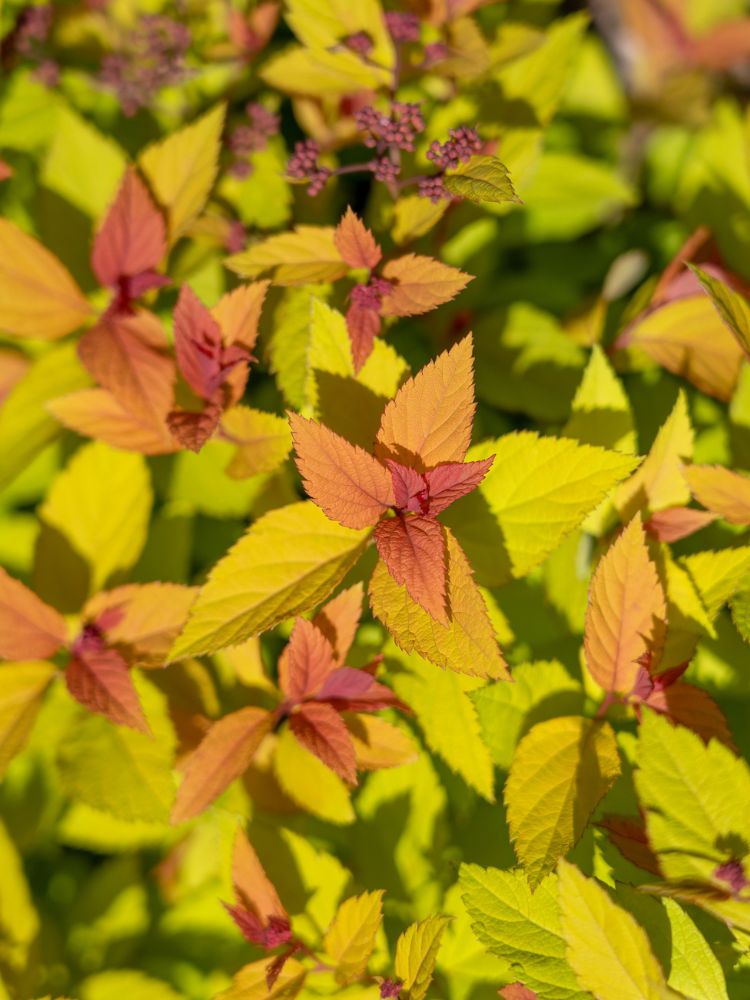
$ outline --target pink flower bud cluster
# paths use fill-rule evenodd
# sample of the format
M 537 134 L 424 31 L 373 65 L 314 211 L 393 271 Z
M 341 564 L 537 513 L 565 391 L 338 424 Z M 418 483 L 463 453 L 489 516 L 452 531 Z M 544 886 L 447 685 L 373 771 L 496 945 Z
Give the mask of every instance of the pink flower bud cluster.
M 369 54 L 373 47 L 373 42 L 370 36 L 365 31 L 360 31 L 349 36 L 345 39 L 343 44 L 349 49 L 364 58 Z
M 434 141 L 425 156 L 441 169 L 454 169 L 462 162 L 467 162 L 473 155 L 481 150 L 482 143 L 475 129 L 464 126 L 456 129 L 449 129 L 449 139 L 445 142 Z
M 385 18 L 387 27 L 393 41 L 397 43 L 414 43 L 419 41 L 420 37 L 420 22 L 418 17 L 413 13 L 387 12 Z
M 314 140 L 308 139 L 296 143 L 292 157 L 288 160 L 287 169 L 288 175 L 294 178 L 309 180 L 307 192 L 313 198 L 322 190 L 331 174 L 330 170 L 319 165 L 318 160 L 320 153 L 320 145 Z
M 230 170 L 236 177 L 243 178 L 249 176 L 252 171 L 251 155 L 266 148 L 269 139 L 279 131 L 280 117 L 261 104 L 251 102 L 246 105 L 245 112 L 249 123 L 236 126 L 229 135 L 227 143 L 234 157 Z
M 57 85 L 59 78 L 59 65 L 49 56 L 47 44 L 53 23 L 54 11 L 50 4 L 27 7 L 21 11 L 14 31 L 9 37 L 12 41 L 12 49 L 28 62 L 34 64 L 34 75 L 39 82 L 51 88 Z
M 408 152 L 414 152 L 416 136 L 424 130 L 425 126 L 419 103 L 392 102 L 390 115 L 383 114 L 371 106 L 366 106 L 355 113 L 355 120 L 359 130 L 366 133 L 364 143 L 367 147 L 377 149 L 381 154 L 386 148 L 391 147 Z
M 383 297 L 391 293 L 392 285 L 386 280 L 373 275 L 368 285 L 357 285 L 351 290 L 350 297 L 351 303 L 358 308 L 379 311 Z

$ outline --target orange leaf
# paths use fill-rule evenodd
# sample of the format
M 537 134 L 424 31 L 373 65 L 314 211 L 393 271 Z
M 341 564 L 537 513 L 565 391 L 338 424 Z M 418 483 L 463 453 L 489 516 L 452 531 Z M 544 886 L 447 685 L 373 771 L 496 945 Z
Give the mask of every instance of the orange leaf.
M 166 421 L 170 432 L 182 446 L 198 452 L 206 442 L 213 434 L 217 427 L 221 416 L 221 407 L 217 404 L 209 404 L 203 411 L 174 410 L 169 413 Z
M 643 703 L 653 710 L 665 715 L 675 724 L 690 728 L 708 743 L 713 737 L 732 748 L 734 744 L 726 719 L 721 709 L 706 691 L 691 684 L 681 681 L 661 689 L 655 688 Z
M 447 626 L 449 618 L 446 609 L 446 567 L 445 544 L 442 524 L 432 519 L 418 515 L 397 517 L 380 522 L 375 529 L 375 539 L 379 555 L 396 583 L 405 586 L 409 595 L 435 619 Z
M 287 912 L 281 902 L 274 886 L 268 877 L 254 849 L 242 830 L 238 830 L 234 844 L 232 866 L 232 881 L 236 896 L 245 907 L 254 912 L 265 922 L 272 917 L 287 919 Z
M 23 584 L 6 573 L 4 569 L 0 568 L 0 656 L 8 659 L 21 660 L 42 659 L 53 655 L 66 640 L 67 628 L 65 621 L 54 609 L 45 603 Z
M 403 765 L 417 759 L 419 755 L 418 749 L 408 733 L 376 715 L 366 715 L 346 712 L 342 716 L 353 740 L 357 769 L 362 770 L 376 770 Z
M 538 994 L 525 986 L 519 982 L 506 985 L 499 990 L 499 996 L 504 1000 L 538 1000 Z
M 378 310 L 370 308 L 364 308 L 354 302 L 349 307 L 346 314 L 346 324 L 350 340 L 355 374 L 359 372 L 372 353 L 374 342 L 380 332 L 381 320 Z
M 391 478 L 386 468 L 361 448 L 352 444 L 322 425 L 290 412 L 289 417 L 297 458 L 296 463 L 308 494 L 328 517 L 349 528 L 360 529 L 373 525 L 394 502 Z
M 615 815 L 605 815 L 597 825 L 606 830 L 608 837 L 624 857 L 636 866 L 661 878 L 663 877 L 660 870 L 657 857 L 651 849 L 645 827 L 645 823 L 642 818 L 633 818 Z
M 379 262 L 383 254 L 372 233 L 357 216 L 349 206 L 334 232 L 334 243 L 344 261 L 352 268 L 360 268 L 373 269 Z
M 174 312 L 174 325 L 175 347 L 179 369 L 188 384 L 200 398 L 210 400 L 224 380 L 221 362 L 222 332 L 217 321 L 188 285 L 182 285 Z
M 731 523 L 742 525 L 750 524 L 750 478 L 720 466 L 688 466 L 683 469 L 683 474 L 694 496 L 704 507 Z
M 145 584 L 129 584 L 97 595 L 86 604 L 83 614 L 86 620 L 95 622 L 104 634 L 108 645 L 116 647 L 130 666 L 156 668 L 164 666 L 171 646 L 184 625 L 198 589 L 180 584 L 153 582 Z
M 383 277 L 393 284 L 391 292 L 384 297 L 380 313 L 385 316 L 410 316 L 425 313 L 451 300 L 472 280 L 472 276 L 429 257 L 409 254 L 387 263 L 382 270 Z
M 304 619 L 297 619 L 287 647 L 279 663 L 279 684 L 285 696 L 293 701 L 297 701 L 313 693 L 336 667 L 336 660 L 332 647 L 328 640 L 314 624 Z
M 271 731 L 272 717 L 270 713 L 258 707 L 249 707 L 226 715 L 212 726 L 203 740 L 182 764 L 185 777 L 178 791 L 171 819 L 176 824 L 198 815 L 246 770 L 265 736 Z
M 69 692 L 79 703 L 93 712 L 103 715 L 114 723 L 130 727 L 146 734 L 150 732 L 126 663 L 117 651 L 103 646 L 87 648 L 89 644 L 84 637 L 81 649 L 72 658 L 65 671 L 65 680 Z
M 0 329 L 7 333 L 49 340 L 57 339 L 81 326 L 91 316 L 91 309 L 78 286 L 62 263 L 36 240 L 5 219 L 0 219 Z
M 704 511 L 681 507 L 672 507 L 653 513 L 644 524 L 644 528 L 649 535 L 662 542 L 671 543 L 691 535 L 714 521 L 717 515 Z
M 660 650 L 664 640 L 666 609 L 665 596 L 655 566 L 650 558 L 641 521 L 637 515 L 625 528 L 600 561 L 591 583 L 585 625 L 584 642 L 588 671 L 604 690 L 628 694 L 632 691 L 640 669 L 639 661 L 649 651 Z
M 338 712 L 328 704 L 311 702 L 304 704 L 290 716 L 289 723 L 292 731 L 300 744 L 316 756 L 328 767 L 348 783 L 354 786 L 357 782 L 355 750 L 349 731 Z
M 271 283 L 266 280 L 243 285 L 224 295 L 213 309 L 211 313 L 221 329 L 225 346 L 237 342 L 251 351 L 256 341 L 261 312 L 267 291 Z
M 122 277 L 133 277 L 156 268 L 166 255 L 166 228 L 163 216 L 154 204 L 147 189 L 133 167 L 129 167 L 115 198 L 95 238 L 92 253 L 92 269 L 102 286 L 116 287 Z
M 354 640 L 361 616 L 363 596 L 363 586 L 361 582 L 342 591 L 333 599 L 323 606 L 313 620 L 313 625 L 326 637 L 334 651 L 335 659 L 337 664 L 343 663 Z
M 473 368 L 473 342 L 470 334 L 422 368 L 418 374 L 405 382 L 384 410 L 376 443 L 375 453 L 384 460 L 388 458 L 423 470 L 444 462 L 462 462 L 470 443 L 475 406 Z
M 140 311 L 133 315 L 112 315 L 104 317 L 97 325 L 83 335 L 78 344 L 78 352 L 83 364 L 100 386 L 108 390 L 125 410 L 146 427 L 159 431 L 168 440 L 165 422 L 166 416 L 172 404 L 176 371 L 174 361 L 168 354 L 168 342 L 159 320 L 150 312 Z
M 174 452 L 178 447 L 165 422 L 160 427 L 144 422 L 126 410 L 110 392 L 104 389 L 85 389 L 58 398 L 48 403 L 46 408 L 65 426 L 84 436 L 101 440 L 115 447 L 148 455 L 158 455 Z

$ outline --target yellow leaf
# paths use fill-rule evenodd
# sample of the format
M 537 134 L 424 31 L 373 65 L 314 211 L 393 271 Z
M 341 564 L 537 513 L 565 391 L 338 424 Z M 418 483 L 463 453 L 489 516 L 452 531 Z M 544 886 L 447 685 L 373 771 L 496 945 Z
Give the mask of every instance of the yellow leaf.
M 378 890 L 345 900 L 339 908 L 324 938 L 324 946 L 327 954 L 336 965 L 335 978 L 340 984 L 345 985 L 359 978 L 364 972 L 375 945 L 376 936 L 382 921 L 382 904 L 383 890 Z
M 729 548 L 718 551 L 704 551 L 683 558 L 680 563 L 687 571 L 703 602 L 710 620 L 714 619 L 723 605 L 736 593 L 747 588 L 750 583 L 750 546 Z
M 650 559 L 644 531 L 639 517 L 634 517 L 600 561 L 591 583 L 585 625 L 586 665 L 591 675 L 603 689 L 628 694 L 632 691 L 640 668 L 639 660 L 649 651 L 660 653 L 664 643 L 666 608 L 666 600 L 656 567 Z
M 273 753 L 273 770 L 281 788 L 292 801 L 302 808 L 328 822 L 342 825 L 352 823 L 355 817 L 347 787 L 341 779 L 317 757 L 300 744 L 289 727 L 285 726 L 281 731 Z
M 13 757 L 23 749 L 29 736 L 46 691 L 56 673 L 55 667 L 47 661 L 23 661 L 0 665 L 0 778 Z
M 674 407 L 669 417 L 659 431 L 646 458 L 633 476 L 620 486 L 615 494 L 614 502 L 623 523 L 629 521 L 638 510 L 645 510 L 652 513 L 670 507 L 687 505 L 692 497 L 682 472 L 682 462 L 692 458 L 693 448 L 693 433 L 685 395 L 681 390 Z
M 363 31 L 371 41 L 372 47 L 368 53 L 368 61 L 384 69 L 392 69 L 395 59 L 394 49 L 378 0 L 358 0 L 354 4 L 348 0 L 289 0 L 285 15 L 288 23 L 299 40 L 309 49 L 325 50 L 337 47 L 347 38 Z
M 76 552 L 86 560 L 90 571 L 90 593 L 97 592 L 115 570 L 131 568 L 138 558 L 145 542 L 152 501 L 150 478 L 145 461 L 141 455 L 116 450 L 100 442 L 93 442 L 82 447 L 55 479 L 39 512 L 44 522 L 65 537 Z
M 507 680 L 509 675 L 481 594 L 475 583 L 466 557 L 450 531 L 445 528 L 447 563 L 447 595 L 451 616 L 448 626 L 441 625 L 410 597 L 405 587 L 395 582 L 381 560 L 377 563 L 369 585 L 369 595 L 372 611 L 388 629 L 397 645 L 407 653 L 416 652 L 437 666 L 475 676 Z
M 291 435 L 287 421 L 277 415 L 242 406 L 235 406 L 224 413 L 221 419 L 222 436 L 237 448 L 227 470 L 227 475 L 235 479 L 246 478 L 261 473 L 274 471 L 283 464 L 291 448 Z
M 318 604 L 323 601 L 360 556 L 371 531 L 345 528 L 330 520 L 310 501 L 275 509 L 259 519 L 212 570 L 193 607 L 186 627 L 177 640 L 170 655 L 172 659 L 216 651 L 226 646 L 234 645 Z
M 722 282 L 693 265 L 692 269 L 701 282 L 711 302 L 722 321 L 734 335 L 745 355 L 750 359 L 750 306 L 746 298 Z
M 636 452 L 636 442 L 632 412 L 627 395 L 599 345 L 594 345 L 584 374 L 573 401 L 571 415 L 562 433 L 584 443 L 607 448 L 630 455 Z
M 0 331 L 25 337 L 53 340 L 73 331 L 91 317 L 92 311 L 82 292 L 63 264 L 39 242 L 6 219 L 0 219 Z
M 285 93 L 307 97 L 328 97 L 347 94 L 362 90 L 376 90 L 389 83 L 390 73 L 381 68 L 369 65 L 351 51 L 345 48 L 334 51 L 319 49 L 312 50 L 293 46 L 278 54 L 273 56 L 265 64 L 259 75 L 266 84 Z
M 695 498 L 705 507 L 731 523 L 743 525 L 750 524 L 750 477 L 719 466 L 690 466 L 682 470 Z
M 345 713 L 344 718 L 354 746 L 358 770 L 377 770 L 398 766 L 415 761 L 420 750 L 405 729 L 397 727 L 376 715 Z
M 511 837 L 532 889 L 578 841 L 596 807 L 620 774 L 620 762 L 615 736 L 609 724 L 569 715 L 536 724 L 520 742 L 514 755 L 504 794 Z
M 170 244 L 174 243 L 198 216 L 205 205 L 217 175 L 222 130 L 225 116 L 225 105 L 219 104 L 193 124 L 174 133 L 163 140 L 146 148 L 139 157 L 139 164 L 157 201 L 167 214 Z
M 443 931 L 450 921 L 449 916 L 433 915 L 422 921 L 411 925 L 400 936 L 396 944 L 395 975 L 403 981 L 402 992 L 398 995 L 405 1000 L 425 1000 L 432 977 Z
M 455 195 L 481 204 L 486 202 L 503 203 L 521 203 L 514 190 L 507 168 L 496 156 L 474 155 L 467 161 L 460 164 L 456 170 L 446 175 L 444 183 L 448 191 Z
M 0 868 L 2 872 L 2 892 L 0 896 L 0 954 L 4 974 L 0 981 L 2 985 L 6 974 L 16 972 L 21 973 L 25 970 L 29 957 L 29 950 L 39 931 L 39 920 L 33 902 L 32 894 L 25 875 L 23 861 L 4 825 L 0 821 Z M 13 996 L 21 995 L 13 991 Z
M 229 988 L 218 995 L 216 1000 L 292 1000 L 300 993 L 306 977 L 306 969 L 294 959 L 287 960 L 273 986 L 269 990 L 266 979 L 266 972 L 270 959 L 265 958 L 245 966 L 236 973 Z
M 266 271 L 273 271 L 273 282 L 278 285 L 300 285 L 320 281 L 332 281 L 345 275 L 349 269 L 341 257 L 334 240 L 334 227 L 301 225 L 293 231 L 273 236 L 253 245 L 247 250 L 229 257 L 224 262 L 229 269 L 240 276 L 254 278 Z
M 432 203 L 429 199 L 416 195 L 408 195 L 399 198 L 394 207 L 394 221 L 392 235 L 396 243 L 400 245 L 416 239 L 430 231 L 445 213 L 449 202 L 442 200 L 437 203 Z
M 591 992 L 597 1000 L 670 1000 L 679 996 L 668 987 L 661 967 L 653 954 L 649 940 L 632 915 L 615 904 L 601 884 L 583 875 L 574 865 L 561 860 L 559 868 L 559 890 L 563 935 L 567 944 L 567 959 L 574 971 L 582 988 Z

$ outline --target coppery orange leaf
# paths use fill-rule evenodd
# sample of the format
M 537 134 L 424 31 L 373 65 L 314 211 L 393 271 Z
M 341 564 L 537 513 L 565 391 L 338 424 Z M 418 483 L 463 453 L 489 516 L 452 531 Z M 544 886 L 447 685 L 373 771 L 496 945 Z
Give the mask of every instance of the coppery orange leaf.
M 388 458 L 422 470 L 446 462 L 462 462 L 470 444 L 475 405 L 473 369 L 473 342 L 470 334 L 421 369 L 419 373 L 405 382 L 384 410 L 376 443 L 376 453 L 384 460 Z
M 106 389 L 85 389 L 58 398 L 47 404 L 47 409 L 65 426 L 83 436 L 101 440 L 115 447 L 148 455 L 168 454 L 177 450 L 178 444 L 171 434 L 165 421 L 158 425 L 151 424 L 134 416 Z
M 689 536 L 716 520 L 716 515 L 709 512 L 683 507 L 672 507 L 653 513 L 644 524 L 644 528 L 649 535 L 660 541 L 670 543 Z
M 128 667 L 121 655 L 98 640 L 90 642 L 84 637 L 81 647 L 72 658 L 65 671 L 65 680 L 69 692 L 78 702 L 91 711 L 102 715 L 114 723 L 132 728 L 145 733 L 150 731 L 142 710 Z
M 386 468 L 363 449 L 350 443 L 324 426 L 290 412 L 289 417 L 297 458 L 297 465 L 309 495 L 328 517 L 349 528 L 360 529 L 373 525 L 394 502 L 391 478 Z
M 688 466 L 682 471 L 695 498 L 707 509 L 731 523 L 743 525 L 750 524 L 750 478 L 722 466 Z
M 328 767 L 348 783 L 354 786 L 357 782 L 355 750 L 351 737 L 345 724 L 338 712 L 328 704 L 316 702 L 307 702 L 291 715 L 289 722 L 292 731 L 300 744 L 316 756 Z
M 733 748 L 734 744 L 726 719 L 720 707 L 706 691 L 691 684 L 681 681 L 661 689 L 656 687 L 643 703 L 651 709 L 667 716 L 672 722 L 686 727 L 697 733 L 707 743 L 714 738 Z
M 247 908 L 253 911 L 263 920 L 267 921 L 272 917 L 288 919 L 287 913 L 272 882 L 268 877 L 254 849 L 243 831 L 239 829 L 235 838 L 232 861 L 232 882 L 238 900 Z
M 434 618 L 445 626 L 449 623 L 446 605 L 446 565 L 445 542 L 442 525 L 431 518 L 415 515 L 397 517 L 383 521 L 375 529 L 375 539 L 379 554 L 396 583 L 404 586 L 411 597 Z
M 357 216 L 349 206 L 334 232 L 334 243 L 344 261 L 352 268 L 364 268 L 371 269 L 377 265 L 382 257 L 382 253 L 372 233 Z
M 636 515 L 623 530 L 619 537 L 602 558 L 591 582 L 585 626 L 584 642 L 588 671 L 604 690 L 628 694 L 632 691 L 640 670 L 639 661 L 649 652 L 659 651 L 664 640 L 666 609 L 665 595 L 654 564 L 650 558 L 640 517 Z
M 259 321 L 266 294 L 271 283 L 267 279 L 241 286 L 225 294 L 211 311 L 214 318 L 221 329 L 225 346 L 236 342 L 251 351 L 257 339 Z
M 298 701 L 314 692 L 337 666 L 333 650 L 328 640 L 314 624 L 304 619 L 297 619 L 288 645 L 279 663 L 279 683 L 284 694 L 292 701 Z
M 337 664 L 343 663 L 355 637 L 361 615 L 364 592 L 362 582 L 342 591 L 333 599 L 323 606 L 313 620 L 313 625 L 326 637 L 334 651 Z
M 53 655 L 66 640 L 67 629 L 65 621 L 59 613 L 44 602 L 26 586 L 9 575 L 4 569 L 0 568 L 0 657 L 17 660 L 43 659 Z
M 386 263 L 382 271 L 383 277 L 393 285 L 390 293 L 384 296 L 380 313 L 385 316 L 410 316 L 425 313 L 451 300 L 472 280 L 472 276 L 432 258 L 413 254 L 409 254 Z

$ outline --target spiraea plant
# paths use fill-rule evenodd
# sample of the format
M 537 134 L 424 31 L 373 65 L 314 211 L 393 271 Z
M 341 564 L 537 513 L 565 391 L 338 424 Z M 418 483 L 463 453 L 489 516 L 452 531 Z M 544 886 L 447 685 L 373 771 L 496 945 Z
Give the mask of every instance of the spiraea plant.
M 743 0 L 612 0 L 608 2 L 317 0 L 84 0 L 62 3 L 5 2 L 0 22 L 0 1000 L 308 1000 L 330 996 L 351 1000 L 750 1000 L 750 270 L 749 21 Z

